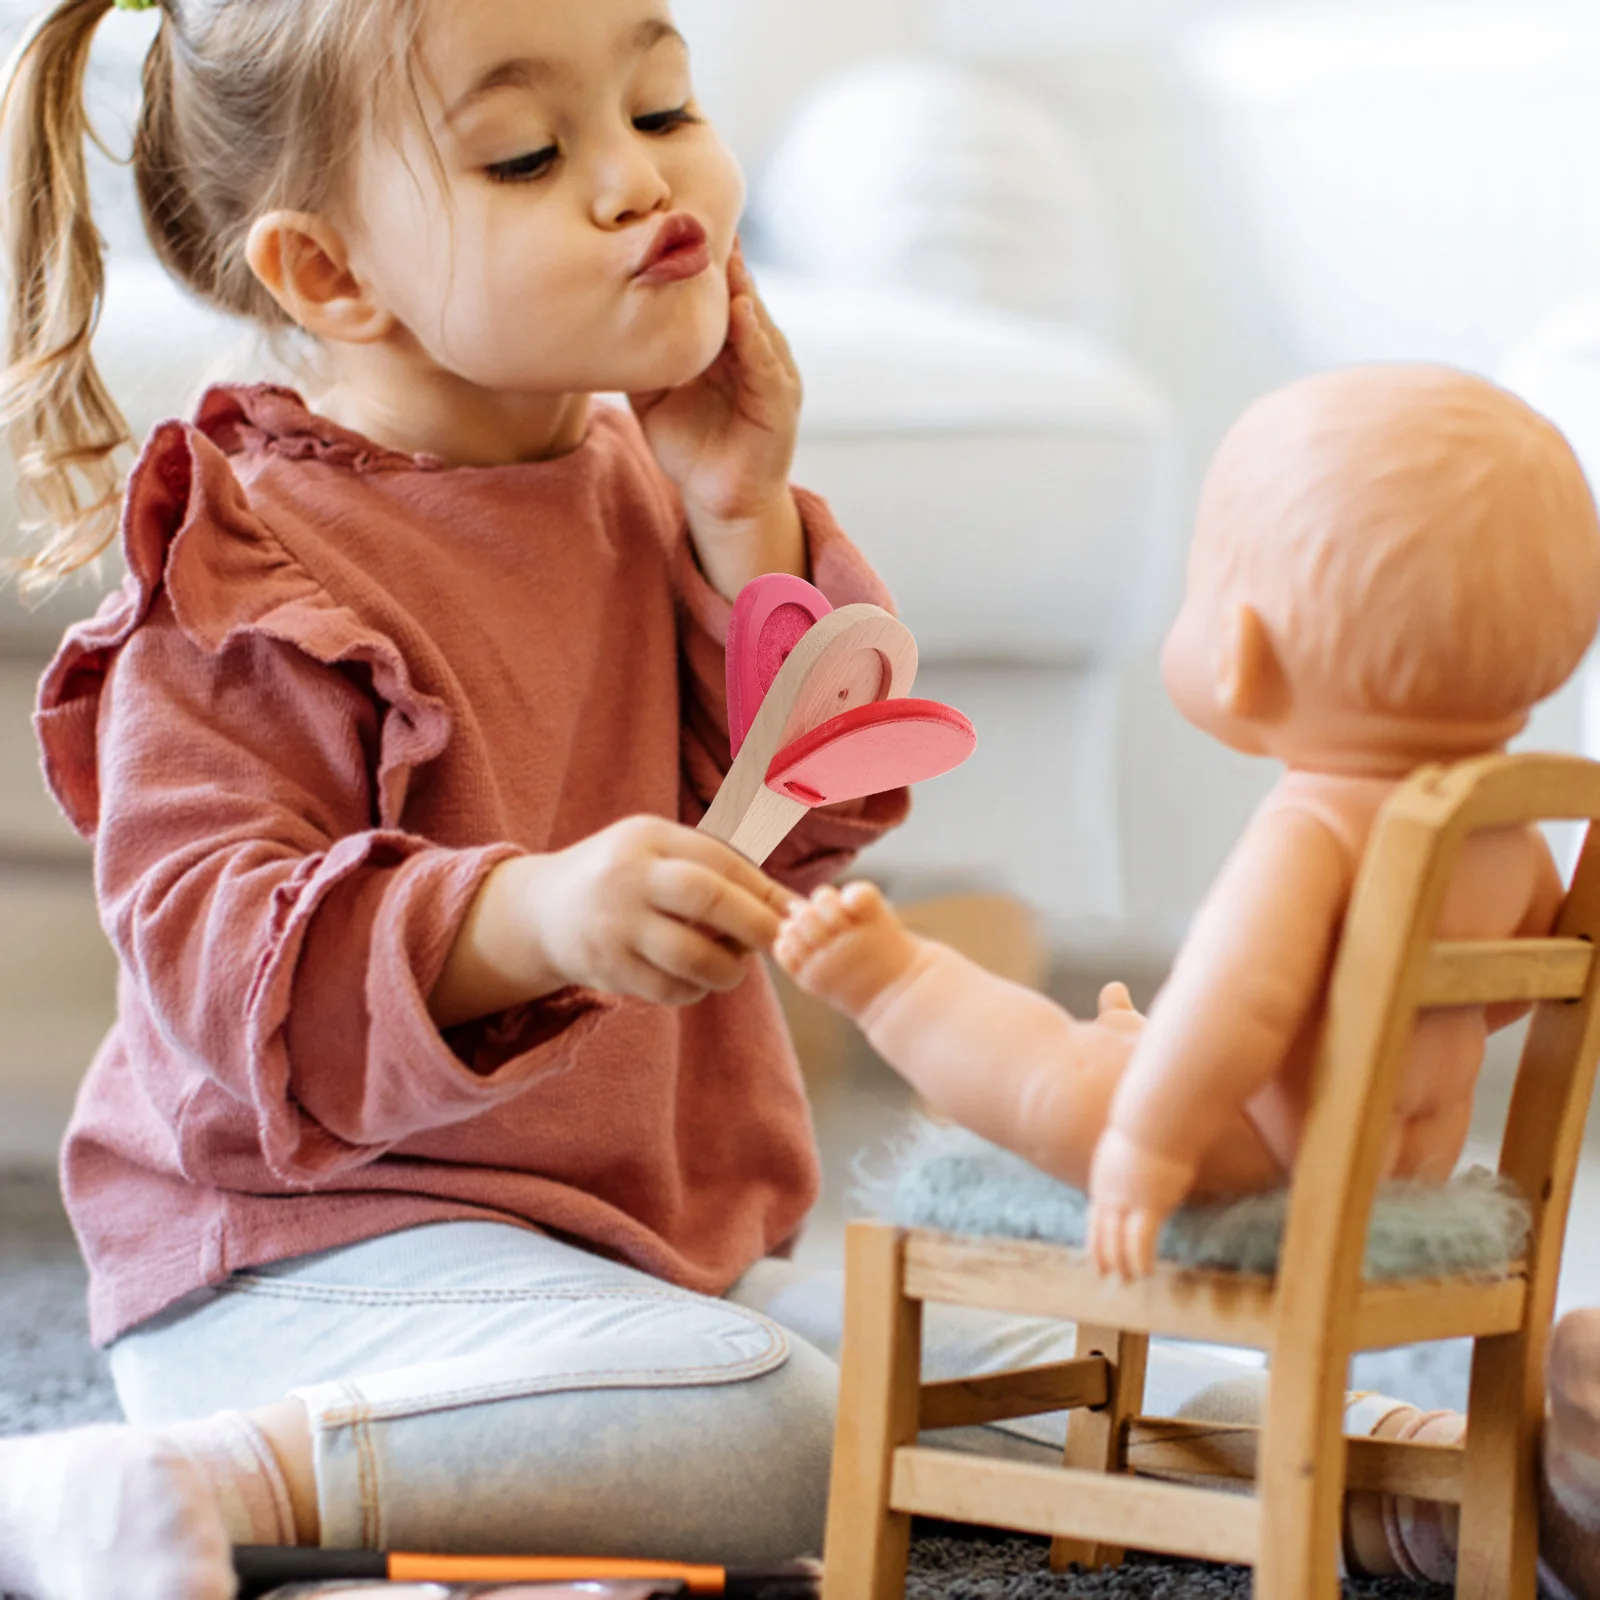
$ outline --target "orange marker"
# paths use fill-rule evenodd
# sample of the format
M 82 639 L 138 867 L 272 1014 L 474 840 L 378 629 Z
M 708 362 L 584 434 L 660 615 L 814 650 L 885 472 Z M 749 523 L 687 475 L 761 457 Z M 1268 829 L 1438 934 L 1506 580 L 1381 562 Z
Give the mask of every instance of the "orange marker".
M 682 1586 L 689 1594 L 732 1600 L 817 1600 L 821 1582 L 821 1563 L 804 1561 L 762 1569 L 734 1569 L 718 1566 L 632 1559 L 531 1556 L 475 1556 L 264 1546 L 235 1546 L 234 1565 L 239 1581 L 239 1600 L 249 1600 L 281 1585 L 356 1580 L 387 1580 L 417 1583 L 576 1583 L 616 1581 L 651 1582 Z

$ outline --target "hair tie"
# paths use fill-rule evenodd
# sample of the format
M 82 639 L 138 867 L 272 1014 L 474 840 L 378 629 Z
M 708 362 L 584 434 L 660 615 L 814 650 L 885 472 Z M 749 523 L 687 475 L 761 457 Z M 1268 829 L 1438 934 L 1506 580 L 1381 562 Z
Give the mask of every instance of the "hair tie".
M 158 0 L 114 0 L 114 8 L 132 11 L 143 11 L 155 8 Z

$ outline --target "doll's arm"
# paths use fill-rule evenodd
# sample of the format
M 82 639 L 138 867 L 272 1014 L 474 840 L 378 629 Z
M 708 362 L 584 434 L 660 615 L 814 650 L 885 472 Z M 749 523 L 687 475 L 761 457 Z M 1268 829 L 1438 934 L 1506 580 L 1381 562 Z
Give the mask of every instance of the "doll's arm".
M 1203 1157 L 1223 1130 L 1282 1067 L 1291 1047 L 1319 1003 L 1352 883 L 1352 865 L 1345 847 L 1314 816 L 1286 807 L 1272 807 L 1253 820 L 1198 914 L 1113 1102 L 1109 1127 L 1094 1155 L 1091 1177 L 1090 1246 L 1101 1269 L 1132 1277 L 1150 1271 L 1161 1224 L 1189 1193 Z
M 1537 938 L 1547 936 L 1553 928 L 1565 897 L 1565 887 L 1542 832 L 1536 828 L 1529 830 L 1531 846 L 1535 853 L 1535 879 L 1528 908 L 1514 935 L 1519 938 Z M 1517 1022 L 1532 1009 L 1526 1002 L 1510 1002 L 1485 1007 L 1485 1022 L 1491 1033 Z

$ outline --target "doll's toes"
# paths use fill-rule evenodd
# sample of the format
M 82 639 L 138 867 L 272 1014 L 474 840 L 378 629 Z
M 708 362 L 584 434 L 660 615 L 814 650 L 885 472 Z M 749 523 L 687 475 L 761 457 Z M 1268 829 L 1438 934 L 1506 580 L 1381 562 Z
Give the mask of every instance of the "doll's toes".
M 1124 983 L 1118 981 L 1106 984 L 1100 992 L 1098 999 L 1098 1014 L 1103 1017 L 1110 1013 L 1135 1011 L 1130 992 Z
M 891 914 L 888 904 L 882 893 L 875 884 L 864 881 L 856 881 L 846 886 L 841 894 L 841 902 L 855 923 L 864 924 L 888 918 Z
M 836 936 L 848 930 L 853 925 L 853 920 L 838 889 L 828 886 L 817 891 L 812 898 L 812 911 L 821 937 Z

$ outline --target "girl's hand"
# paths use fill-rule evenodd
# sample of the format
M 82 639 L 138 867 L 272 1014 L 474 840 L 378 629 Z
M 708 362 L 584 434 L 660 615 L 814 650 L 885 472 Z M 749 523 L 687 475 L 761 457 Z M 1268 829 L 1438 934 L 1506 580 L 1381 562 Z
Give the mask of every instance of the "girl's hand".
M 563 851 L 514 858 L 493 869 L 469 912 L 430 999 L 430 1012 L 441 1028 L 532 1000 L 571 984 L 668 1005 L 692 1005 L 710 992 L 729 992 L 745 980 L 749 953 L 769 948 L 794 896 L 725 844 L 663 818 L 640 816 L 623 820 Z
M 789 345 L 761 301 L 738 245 L 729 260 L 730 317 L 727 341 L 716 361 L 699 378 L 679 388 L 629 396 L 650 448 L 683 499 L 692 536 L 708 579 L 730 599 L 749 579 L 774 570 L 805 576 L 804 537 L 789 484 L 803 388 Z

